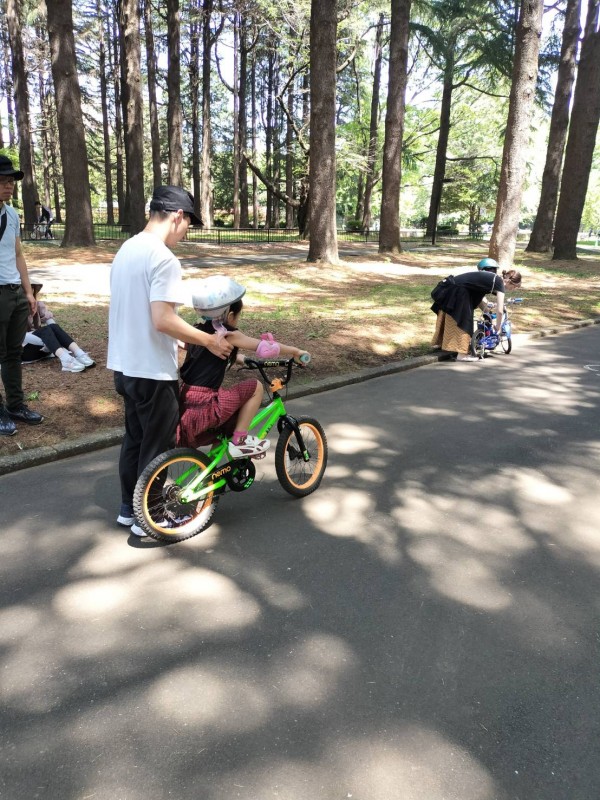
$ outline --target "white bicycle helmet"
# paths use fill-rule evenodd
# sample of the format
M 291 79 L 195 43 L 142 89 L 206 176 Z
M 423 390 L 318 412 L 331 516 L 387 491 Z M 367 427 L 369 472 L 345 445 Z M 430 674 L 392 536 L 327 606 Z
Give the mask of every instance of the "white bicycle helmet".
M 226 320 L 231 304 L 242 298 L 246 291 L 244 287 L 229 277 L 222 275 L 214 275 L 196 282 L 193 287 L 192 294 L 192 304 L 196 312 L 206 320 L 217 322 Z

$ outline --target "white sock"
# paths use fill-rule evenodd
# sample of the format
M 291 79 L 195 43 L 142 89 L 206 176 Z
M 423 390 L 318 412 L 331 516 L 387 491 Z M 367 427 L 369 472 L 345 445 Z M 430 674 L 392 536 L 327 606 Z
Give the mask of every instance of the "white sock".
M 63 351 L 65 352 L 59 354 L 59 357 L 61 361 L 61 363 L 65 364 L 70 362 L 73 356 L 72 355 L 70 351 Z
M 72 344 L 72 354 L 76 357 L 85 353 L 80 347 L 74 347 Z

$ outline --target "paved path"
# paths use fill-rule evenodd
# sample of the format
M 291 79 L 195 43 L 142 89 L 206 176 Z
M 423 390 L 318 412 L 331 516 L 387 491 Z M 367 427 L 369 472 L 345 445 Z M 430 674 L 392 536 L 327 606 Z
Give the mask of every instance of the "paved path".
M 182 800 L 342 800 L 596 800 L 600 776 L 597 743 L 600 732 L 599 694 L 600 540 L 596 523 L 599 467 L 600 329 L 596 327 L 541 340 L 479 364 L 439 364 L 293 401 L 294 411 L 316 415 L 327 427 L 331 459 L 322 488 L 303 502 L 288 498 L 275 481 L 271 456 L 258 468 L 262 479 L 246 494 L 225 496 L 207 533 L 178 546 L 129 539 L 113 523 L 118 497 L 115 448 L 1 477 L 0 538 L 2 543 L 0 796 L 7 799 Z

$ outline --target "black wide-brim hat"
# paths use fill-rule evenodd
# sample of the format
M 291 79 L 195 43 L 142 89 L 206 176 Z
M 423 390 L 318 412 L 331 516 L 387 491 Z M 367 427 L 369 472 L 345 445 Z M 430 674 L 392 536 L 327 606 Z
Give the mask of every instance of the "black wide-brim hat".
M 19 170 L 14 170 L 12 162 L 6 155 L 0 155 L 0 176 L 7 176 L 12 177 L 16 180 L 22 180 L 24 176 L 23 172 Z

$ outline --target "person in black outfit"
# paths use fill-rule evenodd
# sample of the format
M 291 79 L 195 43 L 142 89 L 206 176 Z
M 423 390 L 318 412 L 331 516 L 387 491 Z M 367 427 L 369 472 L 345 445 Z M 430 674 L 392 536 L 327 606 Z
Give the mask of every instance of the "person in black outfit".
M 42 205 L 39 200 L 35 200 L 35 210 L 38 223 L 46 223 L 46 229 L 44 235 L 46 239 L 55 239 L 51 228 L 54 218 L 50 209 Z
M 505 293 L 521 287 L 521 274 L 514 270 L 504 271 L 501 277 L 497 275 L 498 264 L 494 260 L 487 258 L 478 263 L 478 270 L 448 277 L 438 283 L 431 295 L 434 302 L 431 308 L 437 315 L 436 327 L 432 344 L 436 347 L 451 352 L 457 352 L 457 361 L 477 361 L 478 359 L 469 354 L 471 339 L 473 331 L 473 313 L 476 307 L 487 310 L 487 302 L 486 294 L 496 295 L 497 310 L 495 328 L 498 333 L 502 323 Z

